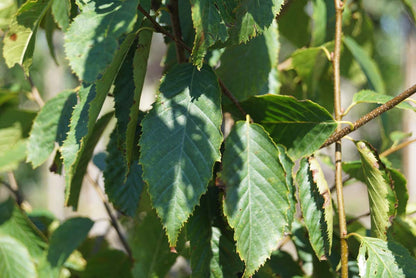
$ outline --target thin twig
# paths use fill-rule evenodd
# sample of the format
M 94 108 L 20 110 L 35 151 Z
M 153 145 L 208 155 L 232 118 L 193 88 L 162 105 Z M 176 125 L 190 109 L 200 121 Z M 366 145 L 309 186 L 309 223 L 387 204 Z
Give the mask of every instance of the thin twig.
M 368 122 L 378 117 L 378 116 L 391 109 L 415 93 L 416 93 L 416 84 L 415 84 L 403 92 L 384 104 L 376 108 L 353 123 L 353 127 L 345 127 L 340 130 L 338 130 L 332 135 L 328 139 L 321 147 L 322 148 L 328 146 L 344 137 L 345 136 L 354 131 Z
M 149 19 L 149 20 L 152 24 L 157 32 L 161 33 L 167 36 L 177 43 L 179 44 L 186 50 L 190 53 L 192 52 L 192 49 L 185 44 L 181 39 L 176 37 L 161 26 L 149 13 L 145 11 L 141 5 L 138 5 L 138 10 L 143 13 L 144 16 Z M 247 115 L 247 114 L 241 106 L 238 101 L 227 88 L 223 82 L 219 77 L 218 81 L 221 87 L 223 94 L 227 96 L 233 103 L 241 113 L 243 116 Z
M 341 278 L 348 278 L 348 246 L 346 238 L 347 234 L 347 228 L 344 203 L 342 173 L 342 161 L 341 140 L 335 140 L 335 181 L 338 206 L 338 212 L 340 236 L 341 256 Z M 340 0 L 334 0 L 336 17 L 335 26 L 335 39 L 333 59 L 332 59 L 334 71 L 334 108 L 336 121 L 342 121 L 341 101 L 340 78 L 340 59 L 341 47 L 342 25 L 343 2 Z M 336 131 L 339 131 L 342 127 L 338 126 Z
M 221 79 L 218 78 L 219 84 L 221 88 L 223 93 L 230 99 L 239 111 L 244 117 L 247 115 L 246 111 L 243 109 L 238 101 L 232 94 L 228 89 Z
M 404 148 L 413 143 L 416 142 L 416 139 L 411 139 L 413 140 L 409 140 L 397 145 L 398 146 L 394 146 L 381 153 L 379 156 L 381 157 L 385 157 L 403 148 Z
M 38 105 L 41 109 L 43 107 L 45 103 L 40 94 L 31 77 L 29 76 L 27 76 L 27 80 L 29 81 L 31 88 L 31 95 L 33 98 L 33 99 Z
M 0 180 L 0 183 L 4 185 L 14 196 L 17 204 L 18 204 L 20 207 L 23 202 L 23 198 L 20 193 L 20 191 L 13 189 L 13 187 L 8 183 L 2 180 Z
M 160 25 L 141 5 L 138 5 L 137 9 L 151 22 L 157 32 L 161 33 L 167 36 L 177 43 L 181 45 L 183 48 L 189 52 L 192 52 L 191 48 L 188 47 L 181 39 L 177 38 Z
M 120 240 L 130 259 L 131 260 L 133 260 L 132 252 L 125 237 L 121 231 L 117 218 L 113 215 L 110 205 L 106 197 L 100 187 L 98 183 L 91 177 L 89 173 L 87 173 L 86 176 L 91 185 L 93 186 L 103 203 L 111 222 L 111 224 L 114 228 Z
M 371 214 L 372 213 L 368 212 L 366 213 L 365 213 L 349 220 L 347 223 L 347 225 L 349 225 L 354 222 L 364 217 L 370 216 Z
M 175 38 L 177 38 L 177 40 L 175 40 L 176 48 L 176 52 L 178 63 L 182 63 L 186 62 L 186 59 L 184 50 L 183 46 L 178 42 L 182 39 L 182 35 L 179 16 L 178 0 L 170 0 L 170 2 L 168 5 L 169 10 L 172 24 L 172 28 L 174 33 Z

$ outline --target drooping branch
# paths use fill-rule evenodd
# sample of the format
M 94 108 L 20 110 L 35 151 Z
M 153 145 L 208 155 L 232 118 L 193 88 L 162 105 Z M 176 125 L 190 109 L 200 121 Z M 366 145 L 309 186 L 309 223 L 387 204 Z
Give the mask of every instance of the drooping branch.
M 120 240 L 120 241 L 128 255 L 131 261 L 133 261 L 133 257 L 131 249 L 126 239 L 121 230 L 120 226 L 116 217 L 112 212 L 110 205 L 106 197 L 100 187 L 98 183 L 92 178 L 88 172 L 87 171 L 86 177 L 91 185 L 93 186 L 100 198 L 110 219 L 111 224 L 115 230 Z
M 182 40 L 182 35 L 179 16 L 178 0 L 170 0 L 170 4 L 169 2 L 168 7 L 169 8 L 172 25 L 173 32 L 176 39 L 175 41 L 176 47 L 176 53 L 178 61 L 178 63 L 182 63 L 186 62 L 186 59 L 184 49 L 181 43 L 178 42 Z
M 360 127 L 372 120 L 376 118 L 387 111 L 393 108 L 406 99 L 415 93 L 416 93 L 416 84 L 415 84 L 394 98 L 382 105 L 376 108 L 353 123 L 353 127 L 345 127 L 341 129 L 336 131 L 333 135 L 331 135 L 328 139 L 321 147 L 322 148 L 330 145 L 335 142 L 339 140 L 350 133 L 356 130 Z

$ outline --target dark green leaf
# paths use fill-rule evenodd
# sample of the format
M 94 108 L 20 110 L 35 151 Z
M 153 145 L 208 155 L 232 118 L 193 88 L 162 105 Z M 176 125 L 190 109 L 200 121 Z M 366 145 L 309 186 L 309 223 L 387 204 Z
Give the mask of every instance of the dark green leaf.
M 126 170 L 126 166 L 125 159 L 118 143 L 120 139 L 116 129 L 111 134 L 109 143 L 107 146 L 108 155 L 106 159 L 106 169 L 104 170 L 105 190 L 110 200 L 116 208 L 130 216 L 134 216 L 144 184 L 144 183 L 141 177 L 142 173 L 141 165 L 138 164 L 137 157 Z M 137 145 L 137 136 L 136 138 L 136 147 Z
M 220 12 L 217 8 L 216 1 L 208 0 L 191 0 L 192 16 L 193 23 L 196 33 L 192 54 L 193 63 L 200 68 L 202 67 L 204 58 L 209 47 L 213 45 L 218 41 L 225 42 L 228 37 L 226 26 L 221 17 Z
M 175 246 L 180 229 L 198 203 L 201 195 L 206 191 L 208 183 L 212 176 L 213 164 L 221 158 L 219 150 L 222 140 L 220 129 L 222 118 L 220 103 L 220 92 L 216 76 L 209 67 L 204 67 L 199 71 L 190 64 L 179 64 L 167 73 L 160 87 L 161 92 L 153 108 L 142 122 L 142 135 L 140 139 L 140 146 L 141 150 L 140 163 L 143 168 L 143 177 L 149 186 L 149 191 L 153 205 L 161 218 L 169 239 L 170 245 Z
M 49 247 L 47 255 L 47 260 L 52 268 L 59 269 L 64 263 L 70 255 L 84 240 L 87 236 L 94 223 L 88 218 L 84 218 L 79 217 L 68 219 L 55 230 L 52 235 L 49 242 Z
M 270 257 L 271 253 L 281 239 L 290 224 L 287 220 L 287 212 L 290 208 L 288 197 L 290 193 L 286 183 L 285 171 L 279 159 L 279 152 L 271 139 L 262 127 L 256 124 L 250 124 L 247 118 L 247 122 L 237 122 L 227 139 L 225 143 L 225 150 L 223 158 L 223 170 L 220 176 L 226 186 L 226 196 L 224 202 L 224 212 L 230 225 L 235 231 L 234 237 L 237 243 L 237 251 L 245 262 L 246 266 L 244 277 L 250 277 Z
M 251 115 L 254 121 L 260 123 L 268 131 L 274 142 L 284 145 L 288 150 L 289 155 L 293 158 L 299 158 L 303 156 L 308 155 L 319 149 L 320 147 L 335 129 L 337 125 L 330 114 L 322 107 L 317 104 L 310 101 L 300 101 L 290 96 L 276 95 L 266 95 L 262 96 L 253 97 L 241 104 L 247 113 Z
M 390 173 L 379 159 L 378 155 L 370 145 L 362 140 L 356 143 L 361 158 L 364 180 L 367 186 L 369 198 L 371 218 L 371 229 L 373 234 L 377 237 L 382 239 L 386 239 L 386 232 L 391 223 L 392 219 L 396 214 L 397 199 L 392 187 L 393 186 Z
M 278 20 L 279 28 L 279 34 L 283 36 L 297 47 L 302 47 L 308 45 L 310 41 L 310 32 L 308 27 L 310 19 L 309 15 L 305 11 L 308 0 L 297 0 L 290 3 L 286 8 L 285 12 L 280 15 Z
M 66 33 L 65 44 L 66 56 L 68 57 L 70 66 L 80 79 L 88 83 L 94 82 L 100 74 L 102 74 L 113 59 L 119 46 L 118 40 L 122 34 L 132 30 L 136 17 L 138 0 L 125 1 L 119 0 L 104 0 L 102 1 L 93 0 L 80 4 L 81 13 L 76 17 Z
M 251 96 L 259 94 L 262 88 L 267 85 L 270 72 L 277 66 L 279 47 L 277 28 L 276 24 L 272 24 L 270 28 L 263 33 L 263 35 L 257 37 L 245 44 L 228 47 L 221 56 L 221 65 L 217 71 L 218 75 L 228 88 L 239 101 L 245 100 Z
M 230 35 L 231 39 L 239 44 L 242 43 L 246 43 L 250 39 L 260 34 L 268 28 L 269 28 L 277 14 L 279 13 L 284 0 L 272 0 L 264 1 L 260 2 L 255 0 L 242 0 L 236 10 L 236 16 L 237 20 L 230 30 Z
M 406 249 L 397 243 L 393 242 L 387 242 L 377 238 L 363 237 L 354 234 L 361 242 L 360 250 L 357 259 L 360 277 L 366 278 L 379 277 L 388 277 L 395 278 L 408 277 L 408 278 L 416 276 L 416 260 L 412 257 Z
M 58 25 L 62 30 L 62 31 L 66 32 L 69 27 L 70 22 L 71 4 L 71 0 L 53 0 L 52 7 L 52 13 Z
M 309 240 L 319 260 L 325 260 L 331 252 L 333 228 L 333 212 L 331 195 L 329 188 L 322 171 L 316 159 L 312 157 L 308 158 L 303 158 L 300 163 L 299 170 L 296 176 L 299 189 L 299 200 L 304 221 L 309 234 Z
M 219 278 L 236 277 L 237 273 L 242 272 L 244 265 L 241 261 L 236 252 L 233 238 L 231 233 L 225 234 L 219 228 L 212 226 L 215 218 L 220 212 L 216 210 L 220 207 L 215 198 L 219 198 L 217 194 L 211 194 L 215 190 L 211 187 L 206 194 L 201 199 L 201 205 L 196 208 L 187 225 L 187 235 L 190 240 L 192 277 L 215 277 Z
M 7 65 L 10 68 L 17 64 L 22 66 L 27 75 L 32 62 L 32 59 L 36 37 L 36 32 L 41 21 L 47 10 L 49 9 L 52 2 L 51 0 L 30 0 L 21 6 L 13 18 L 7 35 L 4 39 L 3 55 Z
M 313 3 L 313 12 L 312 16 L 313 22 L 312 32 L 311 45 L 313 46 L 317 46 L 322 44 L 325 42 L 327 27 L 327 9 L 326 5 L 325 0 L 314 0 Z
M 88 164 L 93 154 L 94 149 L 106 127 L 113 116 L 113 112 L 110 112 L 101 117 L 94 126 L 90 136 L 85 139 L 85 144 L 83 148 L 77 158 L 77 163 L 75 168 L 69 169 L 73 171 L 70 177 L 67 171 L 66 175 L 67 186 L 66 189 L 66 205 L 72 205 L 73 207 L 77 207 L 80 192 L 83 179 L 87 169 Z M 64 168 L 68 169 L 66 163 Z
M 135 261 L 132 272 L 134 277 L 140 278 L 143 277 L 149 278 L 154 277 L 164 277 L 176 260 L 177 254 L 170 252 L 169 243 L 159 219 L 156 214 L 155 210 L 151 208 L 150 202 L 148 194 L 142 194 L 142 197 L 140 201 L 140 208 L 134 220 L 134 225 L 129 234 L 131 235 L 129 242 L 132 249 L 134 260 Z
M 124 278 L 128 278 L 132 277 L 131 271 L 132 263 L 129 259 L 127 255 L 123 252 L 119 250 L 106 250 L 95 255 L 88 259 L 85 271 L 81 273 L 81 278 L 111 277 Z
M 12 237 L 5 235 L 0 235 L 0 269 L 1 277 L 14 278 L 36 278 L 37 276 L 35 266 L 26 247 L 20 242 Z
M 92 150 L 86 148 L 87 143 L 94 133 L 94 126 L 107 94 L 110 89 L 113 82 L 117 75 L 130 47 L 134 40 L 136 34 L 130 34 L 125 39 L 117 52 L 113 61 L 104 74 L 102 78 L 93 85 L 84 85 L 79 91 L 79 97 L 80 101 L 75 107 L 71 119 L 70 129 L 61 150 L 66 172 L 66 181 L 67 185 L 66 192 L 66 205 L 76 207 L 78 203 L 78 196 L 83 176 L 83 172 L 89 159 L 92 154 Z M 92 142 L 100 138 L 96 135 Z M 74 183 L 74 189 L 71 188 Z M 81 157 L 83 160 L 81 164 Z
M 265 264 L 253 278 L 265 278 L 274 277 L 274 275 L 278 275 L 278 277 L 285 278 L 300 278 L 305 276 L 300 266 L 293 258 L 290 254 L 284 251 L 277 250 L 273 252 L 271 257 L 269 261 Z
M 372 90 L 373 88 L 377 93 L 384 94 L 385 92 L 385 87 L 384 82 L 376 63 L 374 61 L 358 43 L 350 37 L 346 36 L 343 38 L 343 42 L 359 64 L 362 70 L 367 77 L 368 81 Z
M 152 36 L 153 32 L 148 30 L 142 30 L 139 34 L 138 45 L 134 55 L 133 62 L 133 71 L 134 83 L 135 87 L 133 101 L 130 111 L 128 121 L 126 133 L 126 152 L 127 164 L 129 167 L 132 162 L 134 149 L 137 149 L 136 130 L 138 125 L 139 113 L 139 106 L 143 87 L 147 69 L 147 62 L 149 57 L 149 53 L 151 45 Z M 143 25 L 145 27 L 149 27 L 151 26 L 149 22 L 145 21 Z
M 68 113 L 67 108 L 71 109 L 76 103 L 76 94 L 72 91 L 64 91 L 54 98 L 45 103 L 45 105 L 38 114 L 34 121 L 28 143 L 27 157 L 27 161 L 32 163 L 33 167 L 37 167 L 45 162 L 54 149 L 54 144 L 58 139 L 58 129 L 62 135 L 62 133 L 66 133 L 69 122 Z M 67 112 L 67 113 L 60 113 L 62 112 Z

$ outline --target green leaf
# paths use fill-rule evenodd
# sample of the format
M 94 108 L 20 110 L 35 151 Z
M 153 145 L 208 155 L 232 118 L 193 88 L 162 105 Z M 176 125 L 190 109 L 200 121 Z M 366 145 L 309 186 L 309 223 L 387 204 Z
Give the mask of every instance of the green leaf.
M 364 278 L 381 277 L 390 277 L 395 278 L 408 277 L 408 278 L 416 276 L 416 261 L 404 247 L 394 242 L 387 242 L 377 238 L 363 237 L 354 234 L 361 242 L 359 253 L 357 258 L 359 269 L 359 275 Z
M 23 213 L 17 205 L 14 200 L 8 198 L 8 200 L 0 204 L 0 234 L 8 235 L 14 238 L 24 245 L 27 249 L 31 257 L 36 261 L 40 260 L 43 254 L 43 250 L 45 249 L 46 245 L 46 241 L 43 236 L 30 221 L 27 216 Z
M 56 22 L 58 25 L 62 30 L 62 31 L 66 32 L 69 27 L 70 22 L 71 4 L 71 0 L 53 0 L 52 7 L 52 13 Z
M 365 182 L 367 186 L 369 198 L 371 218 L 371 229 L 373 234 L 377 237 L 382 239 L 386 239 L 386 232 L 391 223 L 392 218 L 396 215 L 396 210 L 397 200 L 395 194 L 392 188 L 392 181 L 390 173 L 379 159 L 377 154 L 367 142 L 360 141 L 355 143 L 360 154 Z
M 312 16 L 313 22 L 311 44 L 313 46 L 317 46 L 322 44 L 325 42 L 327 27 L 327 8 L 326 4 L 324 0 L 314 0 L 313 3 L 313 12 Z
M 362 103 L 372 103 L 383 104 L 393 99 L 393 97 L 388 95 L 384 95 L 370 90 L 362 90 L 355 94 L 354 94 L 352 102 L 350 106 L 351 107 L 357 104 Z M 396 107 L 402 109 L 411 110 L 416 112 L 416 108 L 411 105 L 411 104 L 404 102 L 403 102 L 394 107 Z
M 410 217 L 402 216 L 397 216 L 393 221 L 393 225 L 389 228 L 387 236 L 388 236 L 388 241 L 392 240 L 397 242 L 404 246 L 414 257 L 416 253 L 416 226 L 411 216 Z
M 212 176 L 213 163 L 220 160 L 220 147 L 222 140 L 220 128 L 222 120 L 220 101 L 220 92 L 216 76 L 208 66 L 204 67 L 199 71 L 190 64 L 179 64 L 167 73 L 160 87 L 160 94 L 153 108 L 142 122 L 142 135 L 140 139 L 141 156 L 140 163 L 143 168 L 143 177 L 149 186 L 149 191 L 152 202 L 166 230 L 171 246 L 175 246 L 180 229 L 198 203 L 201 195 L 206 191 L 208 183 Z
M 259 94 L 261 90 L 268 82 L 269 74 L 277 65 L 279 48 L 278 34 L 276 24 L 272 24 L 270 28 L 265 31 L 262 35 L 255 38 L 245 44 L 228 47 L 221 56 L 221 65 L 216 72 L 227 87 L 240 102 L 252 96 Z
M 300 48 L 309 44 L 311 35 L 309 27 L 310 25 L 310 16 L 306 12 L 307 9 L 306 6 L 309 2 L 308 0 L 296 0 L 286 7 L 284 13 L 281 14 L 278 19 L 279 29 L 279 34 L 283 37 L 289 40 L 291 43 Z
M 125 1 L 119 0 L 104 0 L 102 1 L 92 0 L 84 3 L 80 6 L 81 12 L 74 20 L 66 33 L 65 42 L 65 50 L 71 67 L 80 79 L 88 83 L 94 82 L 104 71 L 114 58 L 117 50 L 120 46 L 118 40 L 122 34 L 132 30 L 136 17 L 138 0 Z
M 240 104 L 249 115 L 250 114 L 254 121 L 259 123 L 268 131 L 274 142 L 284 145 L 288 150 L 288 154 L 295 159 L 311 154 L 318 149 L 333 132 L 337 125 L 330 114 L 321 106 L 311 101 L 300 101 L 290 96 L 276 95 L 255 96 Z
M 8 32 L 4 39 L 3 55 L 7 65 L 10 68 L 17 64 L 22 66 L 26 74 L 28 74 L 30 65 L 31 66 L 36 37 L 36 33 L 39 25 L 46 12 L 49 8 L 51 4 L 51 0 L 30 0 L 21 6 L 13 18 Z
M 31 162 L 34 168 L 39 166 L 46 161 L 46 160 L 55 148 L 54 143 L 58 141 L 58 134 L 65 134 L 68 130 L 69 119 L 68 116 L 71 110 L 75 105 L 77 100 L 76 95 L 73 91 L 64 91 L 57 96 L 49 100 L 40 111 L 34 121 L 28 142 L 27 153 L 27 162 Z
M 14 143 L 13 144 L 8 146 L 10 147 L 5 151 L 0 153 L 0 172 L 10 171 L 15 170 L 18 166 L 18 164 L 26 158 L 26 149 L 27 141 L 25 140 L 20 140 L 18 141 L 10 141 Z M 0 135 L 1 137 L 5 130 L 0 130 Z
M 37 276 L 35 266 L 26 247 L 20 242 L 13 238 L 9 236 L 4 235 L 0 235 L 0 272 L 2 277 L 13 278 L 19 278 L 23 277 L 28 278 L 36 278 Z
M 74 108 L 71 119 L 70 129 L 61 150 L 66 172 L 66 205 L 76 207 L 78 203 L 78 196 L 82 181 L 86 165 L 93 151 L 86 148 L 87 143 L 94 134 L 94 127 L 98 116 L 107 94 L 110 89 L 132 44 L 135 38 L 135 34 L 130 34 L 125 39 L 116 54 L 113 61 L 104 74 L 102 78 L 93 85 L 88 86 L 84 84 L 82 88 L 78 91 L 80 101 Z M 96 136 L 91 142 L 100 138 Z
M 343 37 L 343 41 L 346 46 L 360 66 L 362 70 L 366 76 L 370 85 L 370 88 L 381 94 L 385 94 L 385 87 L 384 82 L 376 63 L 374 61 L 358 43 L 350 37 L 346 36 Z
M 224 212 L 230 225 L 234 230 L 237 249 L 246 266 L 244 277 L 251 277 L 259 268 L 268 259 L 280 240 L 284 237 L 284 233 L 290 223 L 287 222 L 287 213 L 290 208 L 288 197 L 289 193 L 286 183 L 285 171 L 279 159 L 279 152 L 271 139 L 263 128 L 256 124 L 250 124 L 247 118 L 247 122 L 237 122 L 227 139 L 225 143 L 225 150 L 223 158 L 223 170 L 220 176 L 226 186 L 226 194 L 224 202 Z
M 113 112 L 109 112 L 100 118 L 94 126 L 90 136 L 86 138 L 83 148 L 77 158 L 76 168 L 73 168 L 73 172 L 71 172 L 71 176 L 67 173 L 66 178 L 67 182 L 66 193 L 66 205 L 71 205 L 77 207 L 80 192 L 83 179 L 87 169 L 88 164 L 93 154 L 95 147 L 109 122 L 113 116 Z M 65 169 L 67 166 L 65 163 Z
M 132 277 L 131 271 L 132 263 L 129 259 L 127 255 L 123 252 L 119 250 L 105 250 L 89 258 L 84 273 L 83 271 L 81 277 L 84 278 L 109 277 L 128 278 Z
M 137 158 L 132 162 L 128 169 L 122 152 L 118 143 L 120 139 L 116 128 L 111 134 L 109 143 L 107 146 L 108 155 L 106 159 L 106 169 L 104 170 L 105 190 L 110 200 L 116 208 L 130 216 L 134 216 L 137 208 L 141 193 L 143 189 L 144 183 L 141 177 L 142 173 L 142 169 L 138 162 Z M 136 135 L 136 147 L 138 139 Z
M 192 216 L 187 224 L 187 235 L 190 241 L 190 245 L 191 255 L 190 260 L 192 272 L 192 277 L 234 277 L 243 270 L 244 265 L 236 252 L 234 241 L 232 237 L 232 233 L 225 233 L 217 227 L 212 226 L 220 212 L 218 210 L 220 206 L 218 199 L 218 194 L 212 194 L 216 193 L 214 187 L 210 187 L 207 193 L 202 197 L 200 206 L 196 208 Z
M 51 236 L 49 243 L 49 248 L 47 254 L 47 261 L 51 267 L 53 271 L 59 271 L 59 270 L 74 250 L 84 241 L 88 234 L 94 223 L 88 218 L 77 217 L 75 218 L 71 218 L 67 220 L 56 229 Z
M 159 219 L 156 214 L 154 209 L 151 208 L 150 202 L 148 194 L 142 194 L 142 197 L 140 201 L 140 208 L 134 220 L 134 225 L 129 234 L 130 235 L 129 242 L 132 249 L 134 264 L 132 272 L 134 277 L 143 277 L 147 278 L 156 277 L 165 277 L 167 273 L 176 260 L 177 254 L 170 252 L 169 243 Z
M 138 125 L 139 113 L 139 106 L 146 74 L 147 68 L 147 61 L 148 61 L 151 44 L 152 36 L 153 32 L 148 30 L 142 30 L 139 34 L 138 42 L 138 46 L 135 52 L 133 60 L 133 71 L 134 83 L 135 87 L 133 101 L 130 111 L 128 121 L 126 133 L 126 155 L 128 167 L 132 161 L 134 149 L 137 148 L 136 131 Z M 143 24 L 144 27 L 151 27 L 150 22 L 146 21 Z
M 406 179 L 403 174 L 399 171 L 395 169 L 387 167 L 387 170 L 390 174 L 394 187 L 393 189 L 396 195 L 397 199 L 397 215 L 402 215 L 406 213 L 407 202 L 409 197 L 406 184 L 407 184 Z M 343 162 L 342 169 L 343 167 L 343 171 L 350 175 L 352 177 L 366 184 L 366 178 L 364 174 L 362 165 L 361 161 L 352 161 L 350 162 Z
M 260 34 L 268 28 L 269 28 L 277 14 L 279 13 L 284 0 L 273 0 L 260 2 L 255 0 L 242 0 L 236 10 L 236 15 L 237 21 L 230 31 L 230 35 L 232 39 L 237 41 L 238 44 L 245 43 L 250 39 Z
M 228 37 L 226 26 L 221 17 L 220 12 L 217 8 L 217 1 L 207 0 L 191 0 L 192 20 L 196 33 L 193 45 L 192 55 L 193 63 L 200 68 L 202 67 L 204 58 L 209 47 L 213 45 L 218 41 L 225 42 Z
M 284 251 L 278 250 L 273 252 L 271 257 L 269 261 L 265 264 L 253 278 L 266 278 L 273 277 L 277 275 L 282 278 L 299 278 L 304 277 L 304 273 L 298 263 L 299 262 L 294 261 L 293 257 L 288 253 Z
M 332 201 L 330 191 L 322 170 L 316 159 L 312 157 L 308 158 L 303 158 L 300 163 L 299 170 L 296 176 L 299 189 L 299 200 L 304 222 L 308 231 L 311 245 L 316 255 L 319 260 L 326 260 L 328 255 L 330 255 L 332 246 L 333 222 L 333 214 Z

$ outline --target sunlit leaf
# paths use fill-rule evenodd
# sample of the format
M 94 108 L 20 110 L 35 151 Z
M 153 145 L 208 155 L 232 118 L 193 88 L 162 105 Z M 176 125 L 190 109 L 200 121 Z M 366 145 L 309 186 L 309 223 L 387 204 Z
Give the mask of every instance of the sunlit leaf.
M 66 173 L 66 205 L 76 207 L 78 203 L 78 197 L 84 172 L 93 150 L 86 148 L 87 142 L 94 132 L 94 127 L 102 106 L 106 97 L 134 40 L 136 34 L 130 34 L 125 39 L 116 54 L 113 61 L 104 74 L 103 77 L 94 84 L 89 86 L 84 84 L 78 92 L 79 102 L 75 107 L 72 114 L 70 128 L 66 139 L 61 149 L 62 155 L 64 161 Z M 99 140 L 98 133 L 93 140 Z
M 117 50 L 120 46 L 118 40 L 122 34 L 131 31 L 136 17 L 138 0 L 125 1 L 119 0 L 106 0 L 102 1 L 93 0 L 83 3 L 80 7 L 81 13 L 76 17 L 66 33 L 65 42 L 65 50 L 71 67 L 80 79 L 88 83 L 94 82 L 101 73 L 102 75 L 104 71 L 114 58 Z
M 24 245 L 27 249 L 30 255 L 35 261 L 39 261 L 47 244 L 46 245 L 46 240 L 41 233 L 30 221 L 26 215 L 22 212 L 15 202 L 11 199 L 10 199 L 0 204 L 0 234 L 4 235 L 8 235 L 14 238 Z
M 304 221 L 309 234 L 309 240 L 319 260 L 323 260 L 327 259 L 327 255 L 330 255 L 332 246 L 333 222 L 333 212 L 331 196 L 329 188 L 322 171 L 316 159 L 312 157 L 301 159 L 299 170 L 296 176 L 299 189 L 299 200 Z
M 361 103 L 372 103 L 383 104 L 389 101 L 394 98 L 392 96 L 386 95 L 369 90 L 362 90 L 355 94 L 354 94 L 351 106 Z M 416 108 L 410 104 L 405 102 L 403 102 L 394 107 L 398 107 L 396 108 L 411 110 L 416 112 Z
M 396 208 L 397 200 L 392 187 L 392 181 L 390 173 L 379 159 L 377 154 L 367 142 L 360 141 L 356 143 L 361 158 L 364 180 L 367 186 L 370 206 L 371 220 L 371 229 L 373 234 L 377 237 L 382 239 L 386 239 L 386 232 L 391 223 L 392 219 L 396 214 Z
M 51 0 L 30 0 L 21 6 L 13 18 L 9 28 L 10 28 L 3 41 L 4 42 L 3 53 L 7 66 L 10 68 L 17 64 L 22 66 L 27 75 L 32 62 L 32 58 L 35 44 L 37 30 L 40 23 L 50 6 L 52 2 Z
M 293 158 L 299 158 L 303 156 L 308 155 L 319 149 L 320 147 L 336 128 L 337 124 L 329 113 L 321 106 L 311 101 L 300 101 L 290 96 L 276 95 L 265 95 L 253 97 L 241 104 L 245 111 L 250 114 L 255 122 L 259 123 L 268 131 L 274 142 L 284 145 L 288 150 L 288 154 Z
M 220 129 L 222 118 L 220 103 L 220 92 L 216 76 L 209 67 L 203 67 L 200 71 L 190 64 L 179 64 L 168 72 L 161 84 L 158 98 L 152 109 L 142 122 L 142 135 L 139 143 L 141 150 L 140 163 L 143 168 L 143 177 L 149 186 L 149 191 L 152 202 L 166 230 L 171 247 L 175 245 L 180 229 L 198 203 L 201 195 L 206 191 L 208 183 L 212 176 L 213 164 L 220 159 L 220 147 L 222 140 Z
M 45 162 L 54 149 L 54 143 L 58 141 L 58 134 L 64 134 L 68 131 L 69 119 L 68 115 L 71 111 L 73 106 L 75 106 L 77 100 L 76 95 L 73 91 L 64 91 L 57 96 L 45 103 L 45 105 L 38 114 L 34 121 L 28 143 L 27 157 L 27 161 L 32 163 L 33 167 L 37 167 Z
M 19 278 L 23 277 L 28 278 L 36 278 L 37 276 L 35 266 L 26 247 L 22 243 L 10 236 L 4 235 L 0 235 L 0 272 L 2 277 L 13 278 Z
M 196 33 L 192 54 L 193 63 L 199 67 L 202 67 L 203 61 L 208 48 L 218 41 L 224 42 L 228 37 L 226 26 L 221 17 L 220 12 L 217 7 L 216 1 L 208 0 L 192 0 L 191 2 L 193 23 Z
M 250 124 L 248 120 L 244 122 L 237 122 L 225 143 L 225 152 L 223 158 L 223 170 L 220 176 L 226 186 L 226 194 L 224 202 L 224 212 L 230 225 L 234 230 L 237 249 L 246 266 L 244 277 L 251 277 L 269 257 L 279 241 L 284 237 L 284 233 L 287 229 L 287 211 L 291 208 L 288 198 L 289 192 L 286 183 L 285 171 L 279 159 L 279 152 L 270 137 L 262 127 L 256 124 Z
M 365 237 L 357 236 L 361 242 L 359 253 L 357 258 L 359 269 L 359 275 L 364 278 L 383 277 L 399 278 L 404 277 L 416 277 L 416 261 L 405 248 L 397 243 L 388 241 L 387 242 L 377 238 Z
M 58 25 L 64 32 L 69 28 L 70 20 L 71 4 L 71 0 L 53 0 L 52 7 L 52 13 L 54 17 L 54 18 Z

